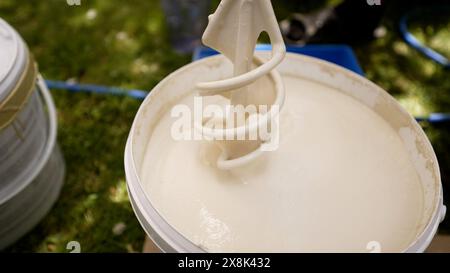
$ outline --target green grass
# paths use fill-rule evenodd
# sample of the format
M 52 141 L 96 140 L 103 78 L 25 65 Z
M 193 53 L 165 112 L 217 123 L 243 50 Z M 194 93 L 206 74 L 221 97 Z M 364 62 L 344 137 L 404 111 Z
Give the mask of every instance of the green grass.
M 69 241 L 79 241 L 83 252 L 132 252 L 141 250 L 144 238 L 144 234 L 133 213 L 127 197 L 123 167 L 123 151 L 131 124 L 140 102 L 128 98 L 87 94 L 75 94 L 56 89 L 53 93 L 59 112 L 59 142 L 63 150 L 67 165 L 66 181 L 60 198 L 48 216 L 31 232 L 6 251 L 16 252 L 67 252 L 66 245 Z M 131 0 L 127 1 L 111 0 L 82 0 L 81 7 L 69 7 L 64 0 L 0 0 L 0 16 L 13 25 L 23 36 L 40 65 L 40 70 L 46 78 L 62 80 L 72 79 L 81 82 L 150 90 L 169 73 L 189 62 L 190 57 L 178 55 L 170 49 L 163 15 L 160 9 L 158 0 Z M 423 115 L 433 112 L 450 112 L 450 74 L 439 66 L 428 60 L 404 44 L 395 31 L 395 20 L 403 11 L 395 6 L 388 13 L 384 23 L 388 31 L 385 37 L 355 48 L 362 65 L 369 78 L 393 94 L 412 114 Z M 450 22 L 446 18 L 413 23 L 412 28 L 419 38 L 446 54 L 450 56 Z M 432 140 L 440 161 L 444 184 L 448 185 L 450 170 L 450 127 L 435 127 L 424 124 L 427 133 Z M 290 6 L 279 5 L 277 9 L 281 19 L 292 10 Z M 120 222 L 127 226 L 122 234 L 114 235 L 113 229 Z M 450 226 L 446 222 L 447 231 Z
M 141 251 L 145 235 L 133 213 L 127 197 L 123 166 L 123 152 L 130 127 L 140 102 L 129 98 L 86 94 L 75 94 L 64 91 L 52 91 L 59 113 L 59 140 L 67 165 L 66 181 L 60 198 L 49 215 L 29 234 L 7 251 L 26 252 L 64 252 L 68 241 L 80 241 L 82 251 L 89 252 L 103 251 L 108 252 Z M 83 82 L 149 90 L 169 73 L 189 62 L 189 56 L 179 56 L 169 48 L 165 33 L 163 16 L 158 1 L 82 1 L 81 7 L 69 7 L 64 1 L 58 0 L 43 1 L 33 0 L 22 1 L 12 0 L 1 0 L 0 5 L 0 16 L 12 24 L 23 36 L 40 65 L 40 70 L 46 78 L 63 80 L 72 79 Z M 126 230 L 120 235 L 114 235 L 112 230 L 117 223 L 126 223 Z

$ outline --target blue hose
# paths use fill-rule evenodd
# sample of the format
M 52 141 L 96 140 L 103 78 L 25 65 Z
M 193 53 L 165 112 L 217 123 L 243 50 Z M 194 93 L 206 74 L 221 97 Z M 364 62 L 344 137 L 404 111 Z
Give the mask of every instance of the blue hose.
M 49 89 L 58 89 L 65 90 L 76 93 L 82 92 L 89 93 L 106 94 L 110 95 L 123 96 L 127 96 L 136 99 L 141 100 L 145 99 L 149 92 L 134 89 L 130 90 L 114 87 L 110 87 L 98 85 L 90 84 L 82 84 L 72 83 L 61 81 L 46 80 L 46 83 Z
M 450 114 L 448 113 L 433 113 L 428 117 L 416 117 L 416 120 L 420 122 L 427 122 L 431 124 L 439 124 L 446 123 L 450 122 Z
M 415 15 L 419 11 L 413 11 L 403 16 L 400 21 L 399 26 L 401 34 L 405 42 L 428 58 L 441 65 L 446 69 L 450 69 L 450 62 L 448 58 L 437 52 L 429 47 L 422 44 L 414 35 L 409 32 L 408 27 L 408 22 L 410 18 Z M 438 9 L 441 11 L 443 9 Z

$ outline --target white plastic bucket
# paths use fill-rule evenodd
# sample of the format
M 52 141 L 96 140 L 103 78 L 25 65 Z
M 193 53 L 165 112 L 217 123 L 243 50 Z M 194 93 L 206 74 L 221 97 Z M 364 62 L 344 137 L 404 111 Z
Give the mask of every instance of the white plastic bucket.
M 424 132 L 416 121 L 386 92 L 368 80 L 348 70 L 330 63 L 314 58 L 293 54 L 287 54 L 285 61 L 277 68 L 282 76 L 298 77 L 330 86 L 368 106 L 395 129 L 406 128 L 410 130 L 416 140 L 410 150 L 410 156 L 413 161 L 418 173 L 426 172 L 429 176 L 420 176 L 424 194 L 424 211 L 420 226 L 417 231 L 418 237 L 403 252 L 423 252 L 428 247 L 445 215 L 445 208 L 443 204 L 442 189 L 438 163 L 432 147 Z M 204 250 L 187 239 L 171 226 L 158 212 L 152 204 L 151 200 L 143 189 L 140 179 L 141 170 L 145 154 L 147 143 L 151 136 L 153 127 L 158 121 L 158 114 L 178 99 L 195 90 L 194 86 L 199 82 L 220 80 L 230 76 L 232 69 L 230 63 L 222 56 L 215 56 L 198 61 L 184 67 L 170 75 L 156 86 L 140 107 L 130 132 L 125 151 L 125 167 L 128 189 L 131 202 L 136 215 L 144 229 L 156 245 L 164 252 L 204 252 Z M 269 57 L 268 53 L 264 53 L 265 57 Z
M 22 189 L 25 185 L 25 178 L 30 171 L 34 168 L 35 164 L 40 158 L 45 148 L 46 140 L 49 137 L 48 132 L 48 120 L 38 93 L 34 93 L 24 108 L 17 116 L 14 122 L 3 130 L 0 134 L 0 170 L 1 183 L 0 184 L 0 203 L 6 201 L 10 195 L 13 195 Z
M 42 78 L 38 73 L 33 60 L 20 36 L 5 22 L 0 19 L 0 83 L 0 249 L 7 247 L 33 228 L 47 213 L 56 200 L 62 187 L 65 171 L 65 165 L 62 155 L 56 142 L 57 128 L 56 110 L 51 96 Z
M 38 159 L 32 167 L 22 173 L 24 179 L 20 181 L 19 187 L 11 188 L 11 191 L 4 191 L 3 193 L 7 198 L 0 201 L 0 249 L 3 249 L 16 241 L 32 229 L 49 211 L 57 199 L 61 190 L 63 184 L 65 172 L 65 163 L 61 152 L 56 141 L 57 128 L 56 115 L 56 110 L 49 92 L 41 78 L 40 81 L 40 88 L 46 103 L 48 110 L 48 119 L 46 129 L 48 137 L 44 142 L 44 150 L 38 155 Z

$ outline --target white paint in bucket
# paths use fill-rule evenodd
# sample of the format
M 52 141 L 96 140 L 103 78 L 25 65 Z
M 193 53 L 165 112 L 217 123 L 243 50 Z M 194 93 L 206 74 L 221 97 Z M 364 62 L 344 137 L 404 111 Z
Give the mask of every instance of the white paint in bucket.
M 421 181 L 424 192 L 424 212 L 422 216 L 422 223 L 416 239 L 403 251 L 408 252 L 423 252 L 431 241 L 445 213 L 445 208 L 442 202 L 442 190 L 438 165 L 434 152 L 428 140 L 420 127 L 411 116 L 402 109 L 395 100 L 384 91 L 366 79 L 335 65 L 309 57 L 288 54 L 286 59 L 279 68 L 280 74 L 297 77 L 326 85 L 355 99 L 370 108 L 403 136 L 404 143 L 409 149 L 411 159 L 415 162 L 416 171 L 421 174 Z M 147 143 L 152 133 L 152 128 L 158 121 L 158 114 L 179 98 L 194 90 L 196 82 L 220 80 L 230 74 L 231 68 L 222 56 L 216 56 L 196 62 L 181 69 L 169 76 L 156 87 L 142 105 L 135 119 L 127 144 L 125 155 L 125 167 L 130 198 L 137 217 L 148 234 L 163 252 L 203 252 L 204 250 L 187 239 L 174 229 L 154 207 L 151 200 L 144 190 L 140 176 L 146 149 Z
M 42 78 L 38 74 L 34 62 L 21 38 L 7 23 L 0 19 L 0 142 L 0 249 L 7 247 L 33 228 L 47 213 L 56 200 L 62 187 L 65 171 L 65 165 L 62 155 L 56 142 L 57 128 L 56 110 L 51 96 Z

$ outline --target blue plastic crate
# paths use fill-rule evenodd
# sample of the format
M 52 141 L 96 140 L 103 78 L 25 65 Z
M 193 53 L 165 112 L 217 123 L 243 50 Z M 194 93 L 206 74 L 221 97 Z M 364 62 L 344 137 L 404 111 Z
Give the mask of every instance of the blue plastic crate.
M 339 65 L 357 73 L 364 76 L 364 73 L 358 62 L 356 57 L 353 51 L 350 46 L 344 45 L 308 45 L 304 46 L 287 46 L 287 51 L 293 53 L 303 54 L 309 56 L 318 58 Z M 205 47 L 198 47 L 195 51 L 193 57 L 193 61 L 219 54 L 215 50 Z M 267 44 L 261 44 L 256 46 L 256 50 L 271 50 L 271 46 Z

